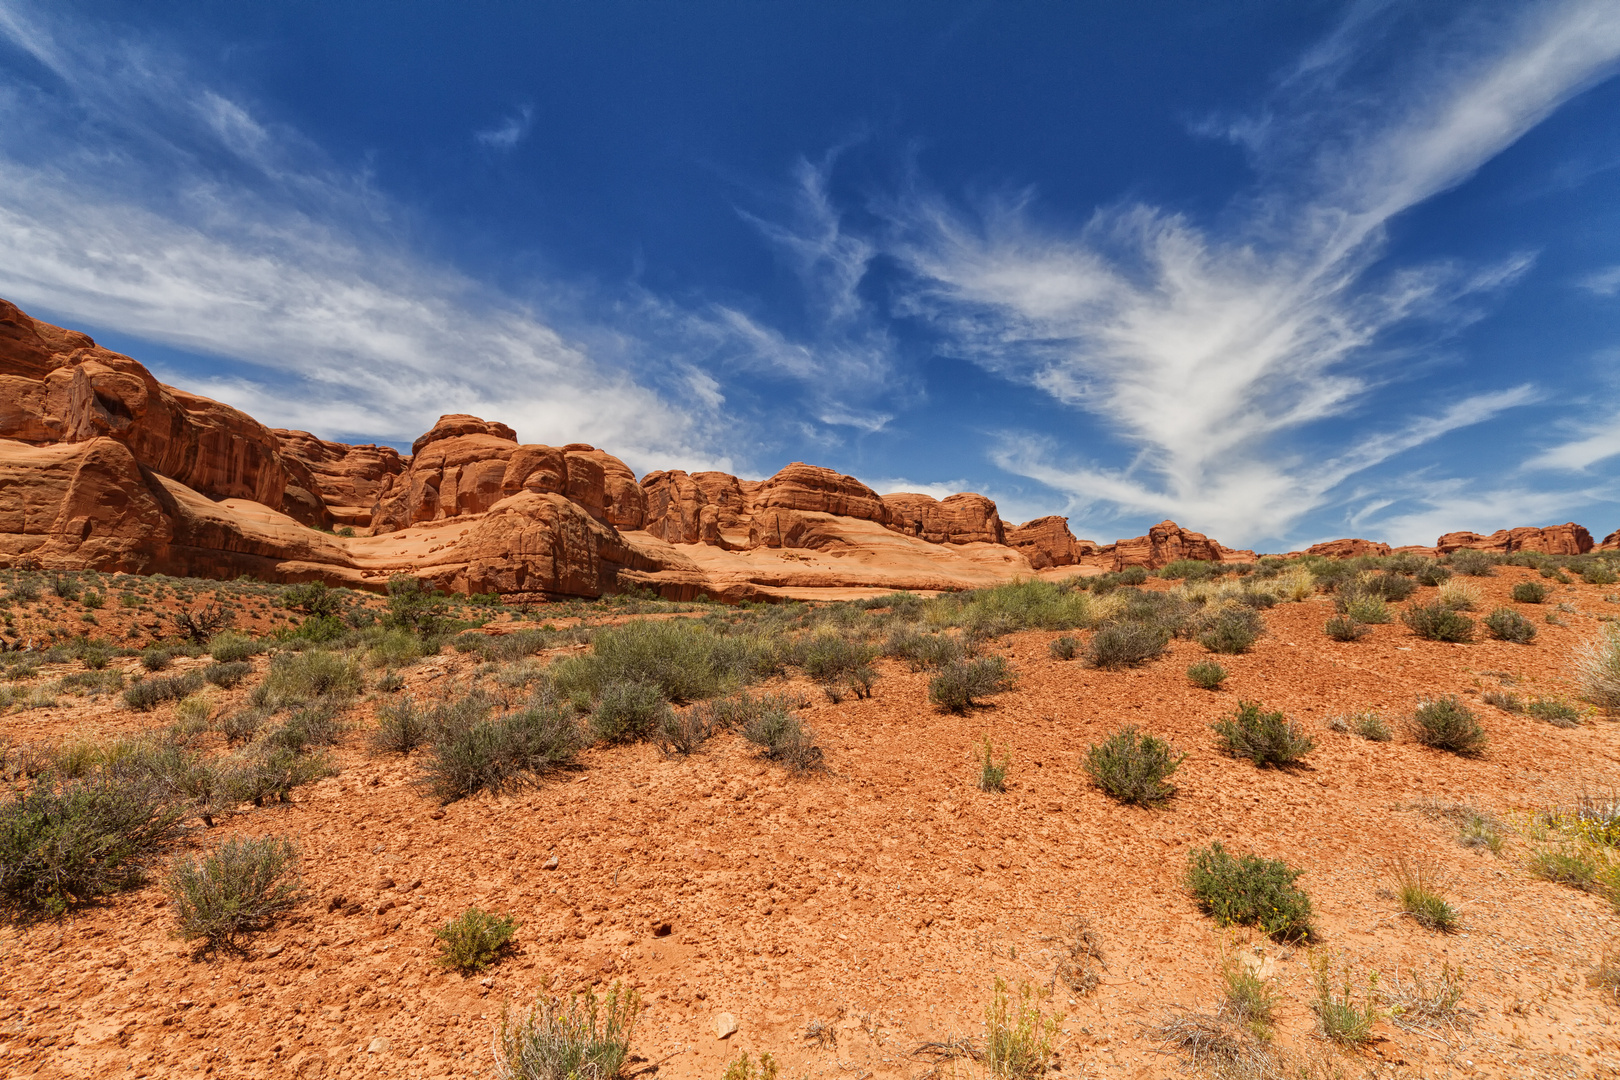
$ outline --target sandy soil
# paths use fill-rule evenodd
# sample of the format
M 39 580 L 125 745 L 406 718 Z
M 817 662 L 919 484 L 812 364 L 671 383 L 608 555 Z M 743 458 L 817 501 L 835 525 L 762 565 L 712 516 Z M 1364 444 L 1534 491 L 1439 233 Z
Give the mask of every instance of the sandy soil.
M 662 1077 L 717 1077 L 740 1049 L 772 1051 L 791 1077 L 919 1077 L 928 1064 L 910 1054 L 922 1042 L 978 1033 L 995 976 L 1057 988 L 1062 1076 L 1164 1077 L 1184 1070 L 1147 1032 L 1177 1007 L 1215 1004 L 1223 940 L 1275 973 L 1284 993 L 1277 1041 L 1353 1076 L 1620 1076 L 1620 1008 L 1585 982 L 1599 953 L 1620 940 L 1620 921 L 1603 899 L 1529 877 L 1517 837 L 1500 857 L 1458 846 L 1452 823 L 1422 809 L 1425 802 L 1466 803 L 1510 819 L 1620 779 L 1620 726 L 1598 718 L 1569 731 L 1482 705 L 1477 695 L 1511 677 L 1519 694 L 1568 695 L 1569 652 L 1620 610 L 1613 590 L 1581 585 L 1555 591 L 1577 609 L 1561 628 L 1541 621 L 1553 605 L 1520 605 L 1541 631 L 1534 644 L 1436 644 L 1414 638 L 1398 621 L 1351 645 L 1325 638 L 1326 598 L 1272 609 L 1267 634 L 1250 654 L 1221 659 L 1233 675 L 1218 693 L 1192 688 L 1182 673 L 1204 650 L 1186 641 L 1143 670 L 1111 674 L 1048 658 L 1049 633 L 1019 633 L 998 644 L 1022 674 L 1018 688 L 965 717 L 928 707 L 925 676 L 885 661 L 873 699 L 832 704 L 803 682 L 830 771 L 793 779 L 727 735 L 691 759 L 665 759 L 649 745 L 587 752 L 584 770 L 515 796 L 472 799 L 441 809 L 415 786 L 416 762 L 366 757 L 357 735 L 339 754 L 341 775 L 300 791 L 295 805 L 234 816 L 221 830 L 289 833 L 302 844 L 309 901 L 294 920 L 254 940 L 249 955 L 192 961 L 155 884 L 30 931 L 0 930 L 0 1073 L 7 1076 L 464 1077 L 493 1075 L 488 1040 L 504 1003 L 525 1004 L 546 986 L 567 990 L 624 980 L 645 997 L 634 1051 Z M 1468 1029 L 1407 1030 L 1386 1021 L 1369 1050 L 1346 1055 L 1312 1036 L 1308 952 L 1214 929 L 1180 884 L 1187 851 L 1215 840 L 1304 867 L 1325 950 L 1389 984 L 1460 963 L 1467 973 Z M 1128 721 L 1188 750 L 1178 797 L 1162 810 L 1122 808 L 1086 784 L 1078 761 L 1085 748 Z M 1328 715 L 1372 707 L 1396 720 L 1422 697 L 1465 694 L 1490 730 L 1491 748 L 1477 759 L 1328 731 Z M 1262 770 L 1217 754 L 1208 725 L 1242 697 L 1285 710 L 1310 726 L 1319 744 L 1300 770 Z M 436 970 L 432 930 L 473 902 L 520 917 L 519 952 L 479 979 Z M 1389 892 L 1392 859 L 1418 857 L 1440 869 L 1466 920 L 1462 933 L 1439 936 L 1401 916 Z M 0 716 L 0 737 L 34 740 L 162 723 L 100 703 Z M 1074 917 L 1089 918 L 1107 963 L 1096 991 L 1081 997 L 1053 977 Z M 474 658 L 447 653 L 405 671 L 410 693 L 435 699 L 471 678 Z M 987 735 L 1012 756 L 1008 793 L 977 791 L 976 744 Z M 1482 582 L 1490 608 L 1530 572 L 1508 567 Z M 718 1013 L 739 1020 L 730 1040 L 714 1037 Z M 806 1039 L 811 1021 L 830 1026 L 832 1038 Z

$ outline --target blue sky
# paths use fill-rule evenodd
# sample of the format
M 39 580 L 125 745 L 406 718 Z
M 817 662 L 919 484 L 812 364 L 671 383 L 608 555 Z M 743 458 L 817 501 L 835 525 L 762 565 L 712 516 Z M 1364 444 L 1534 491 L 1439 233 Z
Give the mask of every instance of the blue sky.
M 1277 551 L 1345 534 L 1429 544 L 1440 531 L 1579 520 L 1600 536 L 1620 526 L 1620 6 L 1609 0 L 1487 2 L 773 3 L 408 4 L 0 3 L 0 296 L 144 360 L 164 379 L 325 437 L 406 445 L 442 412 L 468 411 L 511 423 L 525 441 L 595 443 L 637 468 L 720 468 L 757 478 L 799 459 L 851 472 L 881 490 L 983 491 L 1011 521 L 1064 512 L 1078 535 L 1108 541 L 1169 517 L 1232 544 Z

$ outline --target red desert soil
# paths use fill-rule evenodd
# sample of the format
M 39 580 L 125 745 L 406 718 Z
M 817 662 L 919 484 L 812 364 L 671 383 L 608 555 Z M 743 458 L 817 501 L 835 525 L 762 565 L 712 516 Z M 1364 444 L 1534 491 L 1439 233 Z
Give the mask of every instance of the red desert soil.
M 1143 669 L 1115 674 L 1048 657 L 1049 632 L 1019 633 L 997 643 L 1022 676 L 1016 689 L 963 717 L 927 705 L 927 677 L 885 660 L 873 698 L 830 704 L 812 684 L 797 682 L 827 754 L 827 773 L 794 779 L 727 734 L 690 759 L 666 759 L 648 745 L 587 751 L 585 769 L 510 797 L 476 797 L 441 808 L 416 785 L 417 761 L 367 757 L 360 734 L 372 706 L 358 705 L 337 776 L 298 791 L 295 804 L 233 816 L 213 832 L 289 833 L 300 842 L 309 900 L 293 920 L 251 941 L 247 955 L 192 961 L 156 883 L 55 923 L 0 931 L 0 1073 L 6 1076 L 489 1077 L 490 1036 L 504 1003 L 527 1004 L 543 989 L 633 984 L 646 1002 L 632 1050 L 663 1077 L 718 1077 L 741 1049 L 773 1052 L 788 1077 L 920 1076 L 928 1064 L 910 1054 L 921 1042 L 979 1033 L 994 978 L 1057 987 L 1062 1076 L 1165 1077 L 1186 1069 L 1147 1033 L 1176 1006 L 1211 1008 L 1219 998 L 1221 934 L 1180 883 L 1188 849 L 1215 841 L 1301 866 L 1327 952 L 1389 983 L 1462 965 L 1472 1027 L 1414 1031 L 1383 1022 L 1369 1051 L 1346 1055 L 1311 1035 L 1309 954 L 1244 931 L 1229 938 L 1281 982 L 1278 1042 L 1356 1076 L 1620 1076 L 1620 1008 L 1585 979 L 1620 927 L 1606 900 L 1530 877 L 1517 833 L 1501 856 L 1457 845 L 1454 825 L 1423 806 L 1463 803 L 1520 823 L 1530 811 L 1612 788 L 1620 774 L 1620 727 L 1596 717 L 1569 731 L 1483 705 L 1479 695 L 1510 678 L 1518 694 L 1570 697 L 1569 654 L 1620 610 L 1612 588 L 1572 585 L 1526 611 L 1540 630 L 1533 645 L 1427 643 L 1394 622 L 1349 645 L 1325 638 L 1326 597 L 1268 611 L 1268 632 L 1249 655 L 1218 658 L 1233 673 L 1222 692 L 1194 689 L 1183 673 L 1205 651 L 1186 640 Z M 1078 763 L 1085 748 L 1131 722 L 1188 750 L 1177 797 L 1159 811 L 1119 806 L 1088 785 Z M 1479 759 L 1329 731 L 1330 714 L 1377 708 L 1396 724 L 1421 698 L 1459 693 L 1480 713 L 1492 741 Z M 1318 743 L 1303 769 L 1265 770 L 1217 754 L 1208 725 L 1243 697 L 1302 718 Z M 435 968 L 434 929 L 472 903 L 518 916 L 520 950 L 481 979 Z M 0 716 L 0 739 L 44 741 L 166 724 L 169 716 L 82 703 Z M 1402 916 L 1389 892 L 1392 861 L 1404 855 L 1439 867 L 1465 921 L 1457 935 L 1434 934 Z M 1089 918 L 1107 963 L 1096 991 L 1079 997 L 1053 976 L 1075 917 Z M 471 679 L 477 658 L 446 651 L 402 672 L 417 700 L 442 698 Z M 1007 793 L 977 791 L 975 747 L 986 735 L 1011 752 Z M 1490 610 L 1533 571 L 1505 567 L 1478 583 Z M 1564 628 L 1542 621 L 1558 600 L 1571 604 Z M 739 1020 L 729 1041 L 715 1038 L 718 1013 Z M 811 1021 L 831 1026 L 833 1038 L 806 1039 Z

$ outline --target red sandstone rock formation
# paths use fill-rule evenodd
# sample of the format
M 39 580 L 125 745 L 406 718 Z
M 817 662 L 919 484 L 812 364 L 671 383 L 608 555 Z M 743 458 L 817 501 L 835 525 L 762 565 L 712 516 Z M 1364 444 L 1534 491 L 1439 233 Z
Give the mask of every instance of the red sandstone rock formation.
M 1620 528 L 1606 536 L 1601 544 L 1597 545 L 1597 548 L 1603 550 L 1620 550 Z
M 1392 549 L 1388 544 L 1360 539 L 1340 539 L 1312 545 L 1306 549 L 1305 554 L 1339 558 L 1347 558 L 1363 556 L 1385 556 L 1391 554 Z
M 874 491 L 853 477 L 842 475 L 830 469 L 793 462 L 757 487 L 750 502 L 758 511 L 773 509 L 798 510 L 861 519 L 888 525 L 893 520 L 889 509 Z
M 1499 530 L 1487 536 L 1469 532 L 1446 533 L 1437 540 L 1436 549 L 1442 553 L 1449 553 L 1463 548 L 1469 548 L 1505 554 L 1521 551 L 1569 555 L 1586 553 L 1593 548 L 1592 536 L 1585 528 L 1574 523 L 1544 527 L 1523 527 Z
M 1100 549 L 1093 541 L 1077 539 L 1071 532 L 1066 518 L 1059 516 L 1048 516 L 1034 519 L 1006 532 L 1005 542 L 1025 555 L 1036 570 L 1079 564 L 1087 556 L 1095 556 Z
M 890 513 L 890 526 L 900 532 L 935 544 L 994 543 L 1005 543 L 1005 530 L 994 502 L 976 493 L 958 493 L 939 501 L 925 494 L 897 493 L 882 496 L 881 500 Z
M 1086 564 L 1100 566 L 1107 570 L 1118 571 L 1134 566 L 1157 569 L 1181 559 L 1222 562 L 1248 562 L 1258 558 L 1251 550 L 1229 549 L 1199 533 L 1186 530 L 1168 520 L 1152 527 L 1145 536 L 1119 541 L 1101 548 L 1094 554 L 1083 559 Z
M 373 508 L 381 496 L 406 469 L 406 461 L 391 447 L 372 445 L 351 445 L 321 440 L 306 431 L 273 430 L 280 444 L 283 458 L 297 462 L 307 470 L 313 486 L 301 490 L 326 510 L 337 525 L 359 528 L 370 528 Z M 302 497 L 290 485 L 283 501 Z
M 722 546 L 719 530 L 720 507 L 710 502 L 707 492 L 692 476 L 681 470 L 649 472 L 641 481 L 646 507 L 645 531 L 670 543 L 705 543 Z M 735 477 L 725 477 L 735 484 Z M 712 473 L 708 476 L 724 476 Z

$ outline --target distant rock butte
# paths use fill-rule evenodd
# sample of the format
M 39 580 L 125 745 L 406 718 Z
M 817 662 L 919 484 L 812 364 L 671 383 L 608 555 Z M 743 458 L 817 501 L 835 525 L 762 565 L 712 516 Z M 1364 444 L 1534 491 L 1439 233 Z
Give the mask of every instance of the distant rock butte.
M 19 566 L 326 582 L 376 589 L 395 573 L 412 573 L 443 589 L 530 598 L 597 595 L 637 586 L 677 599 L 834 598 L 901 589 L 938 590 L 981 587 L 1035 574 L 1053 577 L 1162 566 L 1179 559 L 1232 562 L 1256 558 L 1166 520 L 1141 537 L 1103 545 L 1073 536 L 1065 517 L 1043 517 L 1009 528 L 991 500 L 968 492 L 941 499 L 914 493 L 879 494 L 852 476 L 796 461 L 762 482 L 713 471 L 660 470 L 640 478 L 618 458 L 591 446 L 522 444 L 508 425 L 464 414 L 445 415 L 403 455 L 387 446 L 333 443 L 303 431 L 270 429 L 235 408 L 161 384 L 136 360 L 97 346 L 88 336 L 34 320 L 0 300 L 0 566 Z M 1585 552 L 1594 546 L 1585 528 L 1568 525 L 1442 536 L 1433 550 Z M 1310 553 L 1340 556 L 1389 553 L 1390 547 L 1364 539 L 1314 545 Z M 1620 530 L 1599 546 L 1620 549 Z

